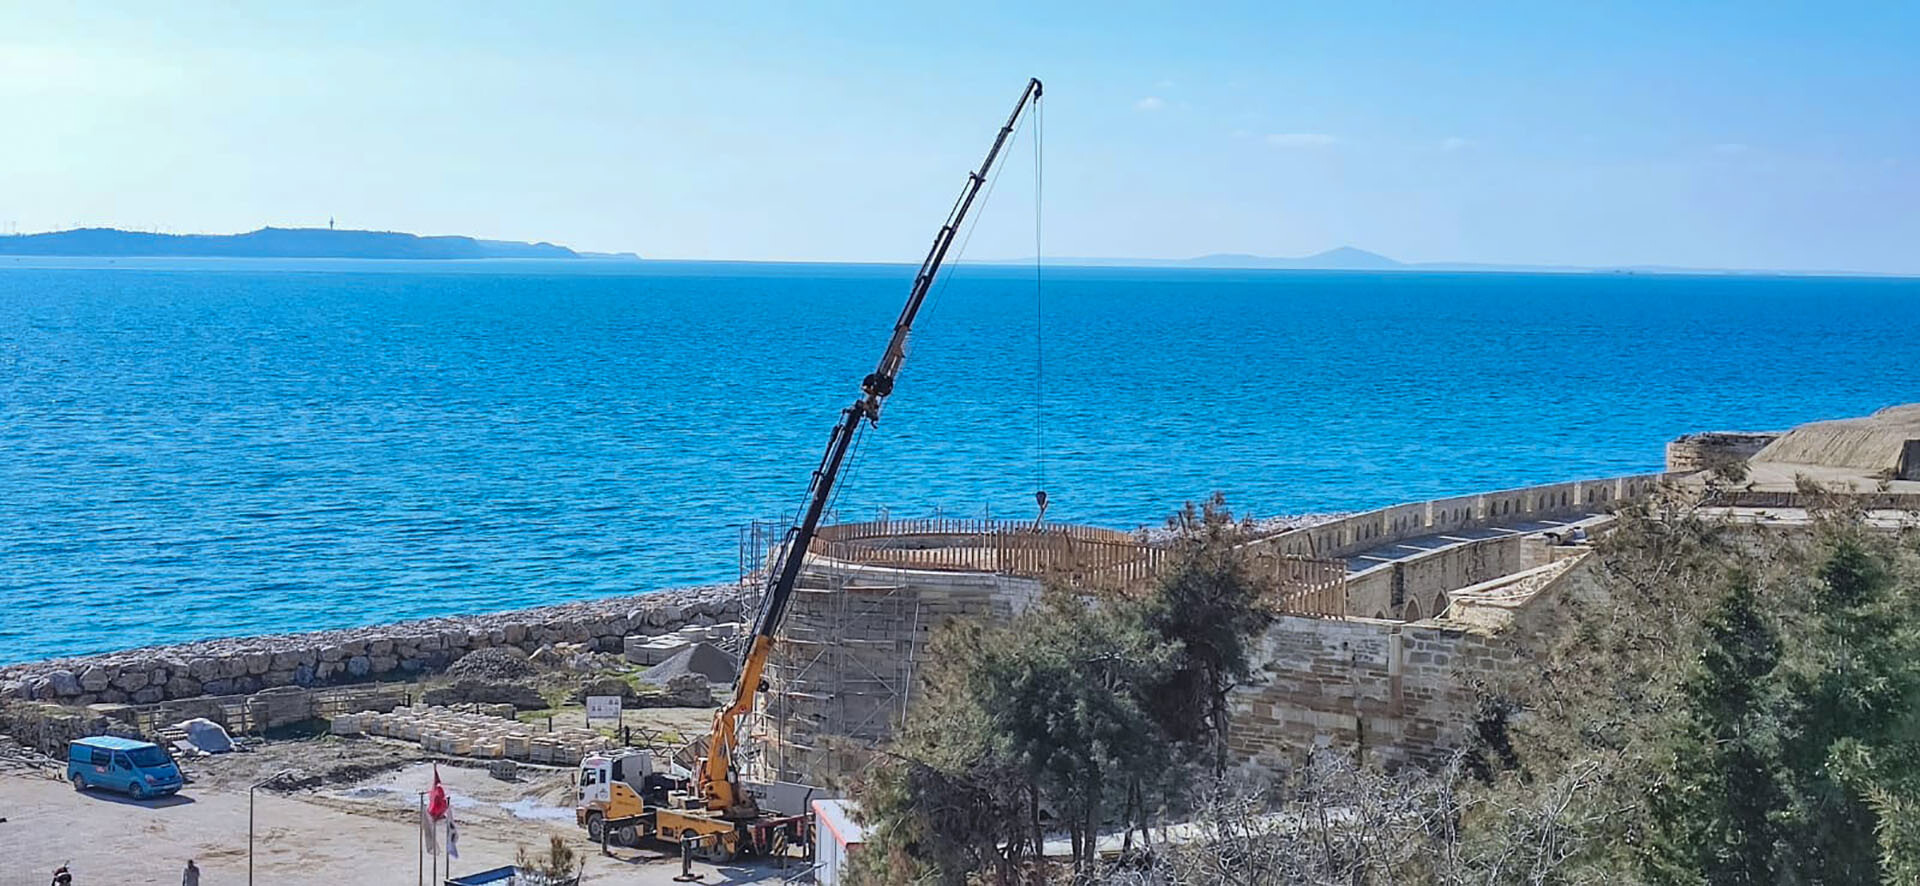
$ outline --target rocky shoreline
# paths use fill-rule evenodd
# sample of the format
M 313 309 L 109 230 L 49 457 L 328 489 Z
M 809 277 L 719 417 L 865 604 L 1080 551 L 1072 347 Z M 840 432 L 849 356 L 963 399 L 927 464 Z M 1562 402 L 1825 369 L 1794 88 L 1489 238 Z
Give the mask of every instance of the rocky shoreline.
M 691 625 L 743 620 L 743 596 L 735 584 L 683 588 L 472 616 L 447 617 L 310 633 L 218 639 L 0 666 L 0 698 L 53 701 L 71 705 L 103 703 L 149 704 L 176 699 L 250 692 L 281 686 L 313 687 L 407 677 L 439 670 L 473 649 L 509 646 L 531 653 L 544 645 L 563 642 L 617 654 L 628 635 L 657 636 Z

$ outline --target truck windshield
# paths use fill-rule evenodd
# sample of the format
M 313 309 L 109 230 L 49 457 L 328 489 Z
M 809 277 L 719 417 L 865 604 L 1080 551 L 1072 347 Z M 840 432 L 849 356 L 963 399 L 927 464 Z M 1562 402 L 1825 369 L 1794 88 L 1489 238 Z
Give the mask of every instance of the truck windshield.
M 132 750 L 128 753 L 132 762 L 136 767 L 145 768 L 162 766 L 169 762 L 165 753 L 158 747 L 149 746 Z

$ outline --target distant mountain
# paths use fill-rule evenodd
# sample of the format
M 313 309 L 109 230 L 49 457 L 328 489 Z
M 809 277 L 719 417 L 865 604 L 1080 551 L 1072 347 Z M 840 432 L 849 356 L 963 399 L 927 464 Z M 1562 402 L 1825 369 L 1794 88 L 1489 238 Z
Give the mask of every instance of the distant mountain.
M 1828 276 L 1882 276 L 1870 273 L 1834 270 L 1742 270 L 1643 265 L 1629 266 L 1583 266 L 1437 262 L 1406 263 L 1372 252 L 1352 247 L 1340 247 L 1304 257 L 1275 257 L 1233 253 L 1217 253 L 1182 259 L 1091 257 L 1046 257 L 1047 264 L 1063 266 L 1098 267 L 1245 269 L 1540 273 L 1687 275 Z M 1031 265 L 1034 259 L 1028 258 L 987 264 Z
M 462 236 L 421 236 L 398 232 L 268 227 L 247 233 L 231 235 L 171 235 L 96 228 L 0 237 L 0 255 L 99 257 L 203 257 L 413 259 L 431 260 L 515 258 L 519 259 L 638 258 L 632 254 L 583 254 L 557 244 L 486 240 Z
M 1379 254 L 1348 246 L 1344 246 L 1300 258 L 1271 257 L 1243 254 L 1212 254 L 1184 260 L 1178 263 L 1198 267 L 1231 268 L 1279 268 L 1341 270 L 1387 270 L 1405 268 L 1403 263 Z

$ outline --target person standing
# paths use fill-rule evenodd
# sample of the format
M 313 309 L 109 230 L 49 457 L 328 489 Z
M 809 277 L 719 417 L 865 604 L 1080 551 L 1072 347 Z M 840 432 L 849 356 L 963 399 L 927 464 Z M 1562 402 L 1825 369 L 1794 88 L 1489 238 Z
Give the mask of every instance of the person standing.
M 200 886 L 200 872 L 194 860 L 190 858 L 187 862 L 183 873 L 182 882 L 182 886 Z

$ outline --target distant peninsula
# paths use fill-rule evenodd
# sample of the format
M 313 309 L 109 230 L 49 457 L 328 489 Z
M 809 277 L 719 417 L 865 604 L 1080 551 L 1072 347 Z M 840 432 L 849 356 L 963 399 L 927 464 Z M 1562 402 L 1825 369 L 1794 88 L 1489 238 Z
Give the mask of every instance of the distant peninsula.
M 514 259 L 638 259 L 634 253 L 583 253 L 557 244 L 486 240 L 463 236 L 421 236 L 401 232 L 267 227 L 247 233 L 226 235 L 148 233 L 107 228 L 84 228 L 46 233 L 0 236 L 0 255 L 82 257 L 321 258 L 435 260 Z
M 1701 268 L 1657 265 L 1585 266 L 1451 262 L 1405 262 L 1348 245 L 1301 257 L 1280 257 L 1233 253 L 1218 253 L 1179 259 L 1100 257 L 1046 257 L 1046 263 L 1059 266 L 1102 267 L 1290 270 L 1536 273 L 1727 275 L 1764 276 L 1886 276 L 1881 274 L 1840 270 L 1752 270 Z M 1029 258 L 985 263 L 1031 265 L 1034 259 Z

